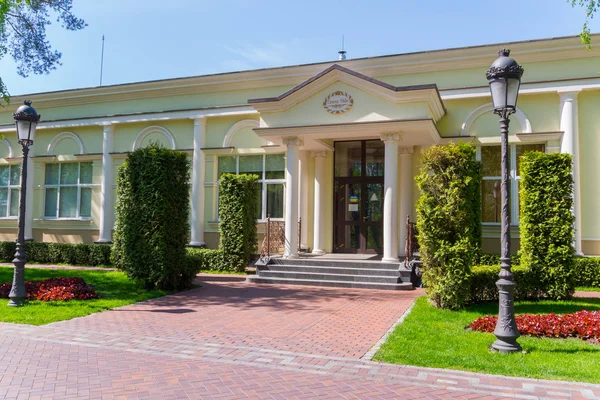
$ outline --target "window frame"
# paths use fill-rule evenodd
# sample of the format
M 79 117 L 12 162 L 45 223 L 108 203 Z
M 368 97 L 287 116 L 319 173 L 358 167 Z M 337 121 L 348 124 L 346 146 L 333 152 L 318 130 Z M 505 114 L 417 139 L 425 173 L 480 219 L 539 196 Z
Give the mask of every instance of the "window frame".
M 509 170 L 510 196 L 509 200 L 511 216 L 510 221 L 510 227 L 516 227 L 520 225 L 520 220 L 519 215 L 520 211 L 519 198 L 519 183 L 521 179 L 521 175 L 517 175 L 517 146 L 538 145 L 544 145 L 544 153 L 547 153 L 548 146 L 546 142 L 535 142 L 533 143 L 527 142 L 525 143 L 509 143 Z M 480 145 L 476 147 L 476 160 L 481 162 L 481 148 L 490 146 L 501 147 L 501 144 L 494 143 L 492 144 Z M 482 182 L 487 180 L 492 181 L 498 180 L 501 182 L 502 176 L 482 176 Z M 482 226 L 501 226 L 501 222 L 484 222 L 482 219 Z M 482 191 L 481 195 L 483 195 L 483 186 Z
M 92 220 L 92 209 L 91 204 L 92 202 L 93 188 L 98 185 L 93 185 L 93 162 L 83 161 L 78 161 L 74 162 L 69 162 L 47 163 L 44 164 L 44 185 L 43 220 L 82 220 L 87 221 Z M 77 187 L 76 212 L 76 217 L 60 217 L 61 188 L 71 188 L 73 187 Z M 60 182 L 62 166 L 66 164 L 78 164 L 78 169 L 77 184 L 63 184 Z M 55 216 L 50 216 L 46 215 L 47 189 L 57 189 L 56 206 L 56 212 Z M 90 198 L 90 216 L 81 216 L 81 188 L 89 188 L 91 193 Z M 57 177 L 58 177 L 57 184 L 46 184 L 46 166 L 53 164 L 58 165 Z M 90 164 L 92 169 L 92 178 L 90 183 L 81 183 L 81 164 Z
M 0 219 L 5 220 L 17 220 L 19 216 L 19 208 L 20 204 L 17 204 L 17 215 L 10 215 L 10 213 L 12 202 L 12 191 L 16 189 L 19 193 L 18 199 L 20 199 L 21 181 L 22 174 L 20 173 L 19 183 L 14 185 L 10 183 L 12 168 L 15 167 L 22 168 L 22 164 L 5 164 L 0 167 L 9 167 L 8 180 L 8 185 L 4 186 L 0 186 L 1 189 L 7 188 L 7 210 L 5 215 L 0 217 Z M 19 203 L 19 200 L 16 202 Z
M 255 153 L 241 154 L 222 155 L 216 156 L 215 171 L 216 180 L 214 184 L 216 189 L 216 208 L 215 213 L 216 219 L 218 222 L 219 198 L 219 158 L 231 157 L 235 157 L 236 173 L 234 174 L 239 175 L 240 157 L 249 156 L 262 156 L 262 174 L 256 182 L 261 185 L 261 217 L 256 220 L 261 223 L 266 222 L 267 216 L 267 189 L 268 185 L 281 184 L 283 187 L 283 191 L 282 218 L 277 218 L 271 217 L 272 221 L 285 221 L 285 200 L 286 196 L 285 185 L 286 185 L 285 172 L 287 164 L 287 158 L 286 153 Z M 284 177 L 279 179 L 266 179 L 266 157 L 270 155 L 282 155 L 284 159 L 284 170 L 283 168 Z

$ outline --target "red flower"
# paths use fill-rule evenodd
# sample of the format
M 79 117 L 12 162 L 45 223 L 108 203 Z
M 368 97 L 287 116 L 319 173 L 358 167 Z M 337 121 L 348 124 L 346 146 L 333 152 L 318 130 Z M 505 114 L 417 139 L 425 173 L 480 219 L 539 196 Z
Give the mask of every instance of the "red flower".
M 553 313 L 542 315 L 525 314 L 516 316 L 515 318 L 518 330 L 522 335 L 526 335 L 538 337 L 554 337 L 558 338 L 577 337 L 585 340 L 590 339 L 600 340 L 600 311 L 587 311 L 583 310 L 571 314 L 557 315 Z M 468 327 L 476 331 L 493 333 L 497 320 L 497 316 L 485 316 L 471 323 Z
M 94 299 L 98 298 L 97 293 L 80 277 L 74 277 L 70 278 L 50 278 L 43 280 L 25 282 L 26 291 L 28 300 L 55 301 L 66 301 L 75 299 L 82 300 Z M 10 282 L 0 285 L 0 298 L 8 298 L 12 284 Z

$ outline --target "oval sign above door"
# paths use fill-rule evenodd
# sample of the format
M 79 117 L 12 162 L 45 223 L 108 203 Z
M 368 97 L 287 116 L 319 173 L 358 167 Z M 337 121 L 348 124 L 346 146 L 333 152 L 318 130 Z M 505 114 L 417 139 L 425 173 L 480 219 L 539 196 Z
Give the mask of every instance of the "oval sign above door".
M 335 114 L 339 114 L 344 113 L 350 110 L 354 103 L 353 97 L 344 92 L 339 91 L 335 91 L 326 97 L 323 103 L 323 107 L 330 113 Z

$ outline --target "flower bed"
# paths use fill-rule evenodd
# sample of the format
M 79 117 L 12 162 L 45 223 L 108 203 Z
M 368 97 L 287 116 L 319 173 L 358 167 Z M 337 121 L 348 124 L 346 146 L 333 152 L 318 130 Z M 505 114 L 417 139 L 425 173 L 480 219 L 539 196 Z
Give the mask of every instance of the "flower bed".
M 583 310 L 571 314 L 559 315 L 553 314 L 535 315 L 529 314 L 517 315 L 515 318 L 518 330 L 523 335 L 542 337 L 560 338 L 575 337 L 586 340 L 591 339 L 595 341 L 600 340 L 600 311 L 587 311 Z M 486 316 L 476 320 L 467 327 L 477 331 L 493 333 L 497 320 L 497 316 Z
M 27 281 L 25 284 L 27 295 L 27 300 L 56 301 L 82 300 L 97 299 L 98 297 L 97 293 L 92 289 L 90 285 L 86 284 L 83 278 L 77 277 L 71 277 L 69 278 L 52 278 L 34 281 Z M 8 298 L 11 290 L 12 283 L 8 282 L 0 285 L 0 298 Z

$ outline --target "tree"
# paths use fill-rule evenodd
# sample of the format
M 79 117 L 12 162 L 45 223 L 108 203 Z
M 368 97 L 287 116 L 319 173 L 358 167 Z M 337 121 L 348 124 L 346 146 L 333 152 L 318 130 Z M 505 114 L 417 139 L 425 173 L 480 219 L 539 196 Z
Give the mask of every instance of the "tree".
M 23 77 L 27 77 L 30 73 L 39 74 L 48 73 L 61 65 L 60 61 L 62 54 L 58 51 L 52 48 L 46 37 L 46 27 L 51 24 L 51 19 L 56 18 L 63 28 L 71 31 L 82 30 L 86 25 L 83 19 L 78 18 L 71 12 L 73 0 L 0 0 L 0 59 L 9 53 L 17 64 L 17 73 Z M 9 95 L 7 87 L 0 77 L 0 95 L 5 102 L 9 103 Z
M 591 46 L 591 33 L 588 25 L 589 21 L 594 15 L 597 11 L 600 4 L 600 0 L 568 0 L 573 7 L 578 6 L 583 7 L 586 11 L 586 18 L 580 34 L 581 39 L 583 44 L 585 44 L 589 49 Z

